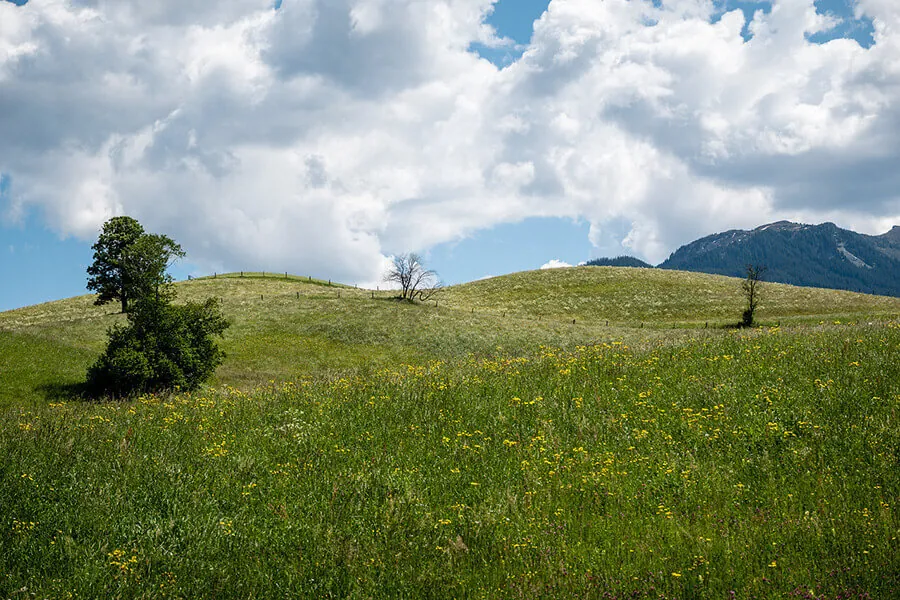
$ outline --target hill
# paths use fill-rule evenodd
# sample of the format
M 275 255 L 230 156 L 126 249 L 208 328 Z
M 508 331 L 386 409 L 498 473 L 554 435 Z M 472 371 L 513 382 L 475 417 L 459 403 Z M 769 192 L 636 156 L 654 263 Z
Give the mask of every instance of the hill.
M 839 228 L 832 223 L 817 225 L 806 225 L 784 221 L 762 226 L 750 231 L 734 230 L 705 237 L 680 248 L 661 264 L 660 268 L 702 272 L 739 277 L 744 275 L 748 264 L 765 265 L 767 269 L 765 276 L 767 280 L 798 285 L 840 289 L 895 296 L 900 296 L 900 227 L 895 226 L 891 231 L 879 236 L 870 236 Z
M 694 335 L 700 329 L 738 322 L 744 302 L 738 279 L 698 273 L 651 269 L 579 267 L 518 273 L 446 288 L 435 304 L 413 305 L 392 300 L 392 292 L 363 290 L 305 278 L 256 274 L 226 275 L 177 283 L 176 287 L 181 301 L 220 297 L 225 315 L 233 323 L 220 344 L 228 356 L 217 372 L 212 384 L 248 389 L 268 383 L 315 375 L 352 372 L 391 364 L 489 354 L 544 345 L 567 348 L 616 338 L 636 345 Z M 124 319 L 116 305 L 93 306 L 93 296 L 88 295 L 0 313 L 0 355 L 6 359 L 0 374 L 0 406 L 16 401 L 40 402 L 70 395 L 106 344 L 106 329 Z M 765 325 L 858 319 L 900 313 L 900 299 L 766 283 L 757 316 Z
M 69 393 L 103 345 L 105 328 L 123 318 L 109 307 L 94 307 L 91 295 L 0 313 L 0 596 L 116 598 L 418 597 L 801 598 L 899 597 L 896 547 L 900 384 L 900 299 L 767 283 L 760 317 L 772 326 L 749 330 L 704 327 L 738 320 L 741 279 L 656 269 L 587 267 L 520 273 L 448 288 L 435 305 L 398 302 L 381 293 L 289 277 L 223 276 L 178 283 L 181 300 L 218 296 L 233 325 L 222 344 L 230 354 L 212 387 L 116 402 L 83 402 Z
M 639 327 L 642 322 L 648 326 L 703 325 L 708 321 L 723 325 L 738 320 L 745 300 L 741 288 L 742 279 L 694 272 L 616 267 L 577 267 L 524 272 L 482 280 L 448 288 L 441 299 L 445 306 L 532 318 L 571 319 L 593 323 L 608 321 L 628 327 Z M 830 319 L 894 311 L 900 308 L 900 299 L 840 291 L 769 283 L 764 286 L 759 315 L 762 320 L 788 321 L 811 317 Z
M 182 299 L 219 295 L 233 326 L 223 344 L 231 354 L 214 387 L 118 402 L 81 402 L 65 393 L 102 346 L 104 329 L 122 317 L 86 296 L 0 314 L 0 507 L 0 598 L 14 597 L 23 589 L 34 597 L 189 598 L 310 597 L 410 597 L 813 598 L 898 598 L 900 582 L 896 553 L 900 382 L 900 326 L 884 317 L 900 314 L 900 299 L 768 284 L 764 317 L 791 325 L 747 330 L 703 328 L 702 318 L 737 320 L 739 279 L 676 271 L 586 267 L 521 273 L 449 288 L 435 306 L 395 302 L 382 294 L 293 278 L 221 277 L 177 284 Z

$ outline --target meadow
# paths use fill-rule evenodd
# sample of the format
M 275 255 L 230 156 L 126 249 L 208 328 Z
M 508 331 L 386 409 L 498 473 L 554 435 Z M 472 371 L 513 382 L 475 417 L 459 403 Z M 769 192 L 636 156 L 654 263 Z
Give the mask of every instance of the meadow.
M 887 598 L 900 597 L 900 464 L 900 307 L 897 299 L 770 285 L 757 330 L 724 329 L 729 315 L 739 316 L 740 300 L 728 295 L 736 280 L 677 273 L 652 281 L 640 270 L 595 269 L 518 275 L 447 289 L 435 306 L 399 304 L 372 292 L 295 279 L 220 277 L 181 284 L 180 296 L 220 295 L 234 324 L 223 344 L 231 356 L 209 389 L 115 402 L 88 402 L 66 396 L 67 386 L 102 348 L 104 327 L 120 317 L 86 297 L 0 314 L 0 356 L 4 356 L 0 413 L 0 597 L 284 597 Z M 607 292 L 598 280 L 619 277 L 619 289 Z M 722 295 L 696 293 L 698 281 Z M 544 294 L 526 292 L 529 277 Z M 580 296 L 597 299 L 593 313 Z

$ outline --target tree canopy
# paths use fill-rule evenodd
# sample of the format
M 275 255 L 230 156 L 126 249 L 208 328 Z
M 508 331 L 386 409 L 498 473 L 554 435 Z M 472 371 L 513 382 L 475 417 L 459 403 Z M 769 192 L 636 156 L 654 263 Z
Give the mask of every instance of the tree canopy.
M 91 247 L 94 251 L 94 261 L 87 269 L 88 278 L 87 289 L 97 292 L 96 305 L 102 305 L 115 300 L 122 301 L 122 311 L 126 312 L 130 296 L 123 261 L 123 256 L 127 249 L 146 233 L 139 222 L 129 216 L 119 216 L 105 222 L 97 242 Z
M 120 262 L 123 276 L 123 288 L 129 298 L 139 298 L 152 294 L 157 297 L 164 293 L 168 284 L 172 282 L 172 277 L 166 272 L 174 261 L 185 256 L 181 246 L 165 235 L 151 234 L 144 234 L 136 239 L 133 243 L 125 247 L 122 253 Z

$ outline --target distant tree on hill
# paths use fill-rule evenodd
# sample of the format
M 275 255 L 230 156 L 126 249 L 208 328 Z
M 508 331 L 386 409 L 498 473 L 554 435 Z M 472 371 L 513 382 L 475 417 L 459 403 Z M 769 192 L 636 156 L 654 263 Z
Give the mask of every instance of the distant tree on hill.
M 442 285 L 435 271 L 425 268 L 419 255 L 412 253 L 399 255 L 393 258 L 392 263 L 384 277 L 384 281 L 399 284 L 401 293 L 400 298 L 411 301 L 418 299 L 426 300 L 432 297 L 441 289 Z
M 756 265 L 748 265 L 746 269 L 746 277 L 742 284 L 742 288 L 747 303 L 747 307 L 743 312 L 741 325 L 745 327 L 752 327 L 754 323 L 755 313 L 759 303 L 759 294 L 762 277 L 766 270 L 766 266 Z

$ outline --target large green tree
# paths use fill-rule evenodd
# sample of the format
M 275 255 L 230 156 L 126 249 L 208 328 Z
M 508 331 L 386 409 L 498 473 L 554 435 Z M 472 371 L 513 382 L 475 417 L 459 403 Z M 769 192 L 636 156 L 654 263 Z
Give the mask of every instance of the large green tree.
M 176 260 L 184 257 L 185 253 L 181 246 L 165 235 L 151 234 L 143 234 L 123 250 L 120 260 L 123 280 L 123 290 L 128 298 L 136 299 L 152 295 L 158 299 L 168 294 L 168 285 L 173 281 L 167 270 Z
M 130 216 L 113 217 L 105 223 L 97 242 L 93 245 L 95 261 L 88 268 L 88 289 L 98 293 L 95 303 L 99 306 L 118 299 L 121 303 L 123 312 L 128 312 L 131 300 L 153 293 L 158 296 L 172 280 L 166 271 L 174 261 L 185 256 L 181 246 L 165 235 L 147 234 L 141 224 Z
M 194 389 L 211 376 L 225 356 L 213 340 L 213 336 L 221 336 L 228 325 L 216 300 L 210 299 L 202 303 L 173 304 L 175 292 L 168 269 L 174 261 L 186 255 L 180 246 L 167 236 L 145 233 L 143 227 L 131 217 L 116 217 L 105 224 L 99 240 L 94 246 L 96 260 L 88 269 L 90 289 L 98 290 L 97 305 L 119 298 L 127 318 L 127 325 L 115 325 L 108 333 L 109 340 L 106 350 L 88 370 L 87 381 L 89 390 L 96 395 L 126 396 L 134 393 L 163 391 L 169 389 Z
M 97 241 L 92 247 L 94 251 L 94 260 L 87 270 L 88 277 L 87 290 L 97 291 L 96 305 L 102 305 L 115 300 L 121 301 L 122 311 L 126 313 L 130 296 L 123 261 L 124 252 L 146 232 L 139 222 L 128 216 L 110 218 L 104 225 Z

